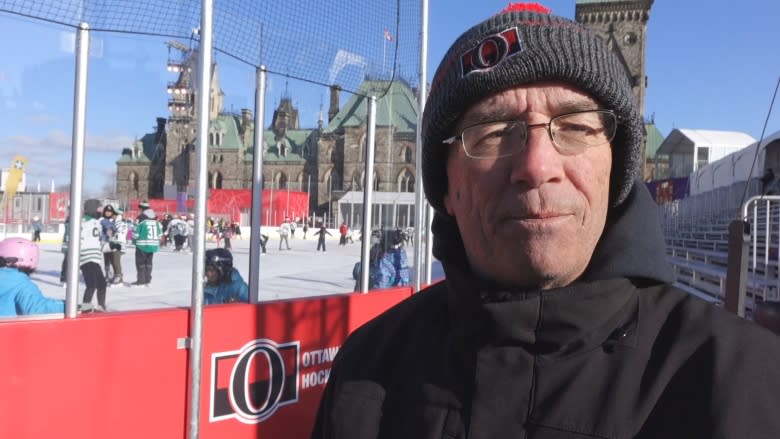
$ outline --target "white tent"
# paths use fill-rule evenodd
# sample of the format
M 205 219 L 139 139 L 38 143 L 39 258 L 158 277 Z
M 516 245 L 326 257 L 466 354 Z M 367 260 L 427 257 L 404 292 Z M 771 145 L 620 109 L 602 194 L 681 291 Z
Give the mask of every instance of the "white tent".
M 780 130 L 761 140 L 761 146 L 757 140 L 743 148 L 733 152 L 708 164 L 701 167 L 690 174 L 689 182 L 690 186 L 690 196 L 710 191 L 720 187 L 729 186 L 736 182 L 747 181 L 753 178 L 760 178 L 768 168 L 773 168 L 775 174 L 780 176 Z
M 756 140 L 751 136 L 742 132 L 689 129 L 674 129 L 664 140 L 656 153 L 670 156 L 670 164 L 671 178 L 684 177 L 704 166 L 744 148 Z

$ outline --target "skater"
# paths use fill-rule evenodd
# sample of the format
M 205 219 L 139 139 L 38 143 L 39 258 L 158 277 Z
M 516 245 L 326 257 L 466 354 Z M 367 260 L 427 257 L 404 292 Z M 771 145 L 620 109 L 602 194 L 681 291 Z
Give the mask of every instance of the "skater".
M 116 249 L 119 246 L 115 243 L 117 236 L 117 230 L 115 218 L 115 211 L 112 205 L 108 204 L 102 209 L 102 217 L 100 221 L 101 229 L 101 239 L 104 262 L 104 267 L 106 283 L 109 285 L 116 282 L 121 283 L 122 275 L 121 261 L 115 257 Z
M 33 232 L 32 242 L 40 242 L 41 238 L 40 237 L 43 226 L 38 216 L 34 216 L 31 225 Z
M 205 254 L 205 268 L 206 282 L 204 286 L 204 304 L 217 304 L 239 302 L 248 302 L 248 286 L 241 276 L 237 269 L 233 268 L 233 257 L 229 250 L 221 248 L 207 250 Z
M 99 215 L 100 201 L 95 199 L 88 199 L 84 204 L 84 216 L 81 221 L 81 230 L 79 262 L 82 276 L 86 285 L 82 302 L 82 312 L 97 311 L 106 311 L 106 291 L 107 285 L 103 270 L 104 259 L 102 250 L 103 244 L 101 237 L 102 227 L 98 219 Z M 97 305 L 93 307 L 91 301 L 97 291 Z
M 290 227 L 289 220 L 286 218 L 280 226 L 278 231 L 280 236 L 279 250 L 282 251 L 282 242 L 286 245 L 287 250 L 291 249 L 289 245 L 288 238 L 290 234 Z
M 154 254 L 160 249 L 160 238 L 162 234 L 162 226 L 155 218 L 155 213 L 150 207 L 142 212 L 135 230 L 133 243 L 136 245 L 135 262 L 137 274 L 137 280 L 131 284 L 134 286 L 149 286 L 153 267 L 153 260 Z
M 30 278 L 30 274 L 37 269 L 39 260 L 39 249 L 37 245 L 25 238 L 8 238 L 0 242 L 0 317 L 53 313 L 64 313 L 64 301 L 47 297 L 43 295 L 40 289 Z
M 332 236 L 332 235 L 327 229 L 322 223 L 318 231 L 313 234 L 318 236 L 319 234 L 317 247 L 316 252 L 322 250 L 322 252 L 326 252 L 325 236 L 326 234 Z
M 342 222 L 342 223 L 339 228 L 339 232 L 340 236 L 339 241 L 339 246 L 345 246 L 347 242 L 347 235 L 349 231 L 349 229 L 346 223 L 347 222 Z
M 266 249 L 267 243 L 269 239 L 269 236 L 261 233 L 260 235 L 260 239 L 259 239 L 262 252 L 262 254 L 266 254 Z

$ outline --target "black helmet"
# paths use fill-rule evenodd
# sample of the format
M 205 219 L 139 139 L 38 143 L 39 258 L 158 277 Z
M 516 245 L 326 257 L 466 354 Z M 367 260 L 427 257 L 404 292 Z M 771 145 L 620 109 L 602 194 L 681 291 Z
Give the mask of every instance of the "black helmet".
M 218 271 L 220 282 L 230 282 L 233 265 L 233 256 L 229 250 L 222 248 L 217 248 L 213 249 L 210 249 L 205 252 L 205 267 L 212 266 Z

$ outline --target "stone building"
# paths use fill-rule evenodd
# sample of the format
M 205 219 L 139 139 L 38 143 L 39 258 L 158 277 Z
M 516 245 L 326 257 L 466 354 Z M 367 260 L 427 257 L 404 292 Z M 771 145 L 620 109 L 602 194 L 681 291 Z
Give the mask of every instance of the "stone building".
M 287 91 L 274 112 L 270 127 L 263 132 L 263 186 L 267 189 L 302 191 L 310 193 L 310 211 L 320 215 L 331 210 L 341 196 L 349 191 L 362 190 L 366 138 L 367 96 L 377 96 L 377 121 L 374 180 L 374 190 L 393 192 L 413 192 L 415 188 L 415 146 L 417 115 L 417 98 L 414 90 L 401 81 L 366 80 L 344 105 L 340 105 L 341 89 L 337 86 L 331 86 L 327 123 L 321 116 L 316 128 L 301 128 L 299 113 Z M 131 148 L 125 148 L 117 162 L 117 195 L 125 206 L 132 199 L 159 198 L 174 198 L 177 193 L 193 193 L 195 188 L 196 103 L 198 98 L 194 82 L 197 52 L 184 50 L 185 56 L 181 62 L 169 62 L 169 70 L 178 74 L 177 80 L 168 84 L 170 117 L 158 118 L 155 130 L 135 141 Z M 251 189 L 254 146 L 254 119 L 251 110 L 243 109 L 239 115 L 225 112 L 223 106 L 224 96 L 220 88 L 218 67 L 214 64 L 211 76 L 208 145 L 208 188 Z

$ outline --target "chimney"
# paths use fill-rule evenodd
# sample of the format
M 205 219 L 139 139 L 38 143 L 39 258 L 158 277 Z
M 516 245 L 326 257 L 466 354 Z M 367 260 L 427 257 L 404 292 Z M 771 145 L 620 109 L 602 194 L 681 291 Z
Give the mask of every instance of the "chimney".
M 330 105 L 328 115 L 329 116 L 328 121 L 331 122 L 338 112 L 340 104 L 339 103 L 339 95 L 341 87 L 337 85 L 331 85 L 330 88 Z
M 246 108 L 242 108 L 241 111 L 241 133 L 245 132 L 252 122 L 253 118 L 251 110 L 250 110 Z

